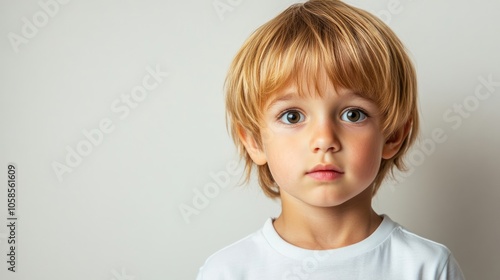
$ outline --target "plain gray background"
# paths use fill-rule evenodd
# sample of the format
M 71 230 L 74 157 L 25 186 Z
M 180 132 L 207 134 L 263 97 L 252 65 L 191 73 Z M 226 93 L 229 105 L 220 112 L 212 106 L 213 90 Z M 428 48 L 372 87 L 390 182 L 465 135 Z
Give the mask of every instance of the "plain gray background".
M 233 56 L 251 32 L 295 1 L 232 0 L 174 1 L 144 0 L 110 1 L 0 0 L 0 131 L 1 187 L 0 194 L 0 279 L 103 280 L 194 279 L 198 269 L 210 254 L 260 228 L 267 217 L 279 214 L 279 205 L 263 196 L 255 181 L 244 187 L 237 186 L 242 170 L 235 167 L 237 155 L 225 128 L 222 86 L 226 71 Z M 399 183 L 386 183 L 374 201 L 377 211 L 387 214 L 416 233 L 445 244 L 453 251 L 468 279 L 494 280 L 500 278 L 500 229 L 499 214 L 500 116 L 500 51 L 498 1 L 404 0 L 351 1 L 347 2 L 377 14 L 393 28 L 409 49 L 418 71 L 422 124 L 421 142 L 410 154 L 411 174 L 399 177 Z M 17 273 L 7 272 L 7 165 L 13 161 L 18 167 L 17 242 Z M 182 215 L 180 209 L 190 209 L 190 215 Z M 494 82 L 488 88 L 482 84 L 489 80 Z

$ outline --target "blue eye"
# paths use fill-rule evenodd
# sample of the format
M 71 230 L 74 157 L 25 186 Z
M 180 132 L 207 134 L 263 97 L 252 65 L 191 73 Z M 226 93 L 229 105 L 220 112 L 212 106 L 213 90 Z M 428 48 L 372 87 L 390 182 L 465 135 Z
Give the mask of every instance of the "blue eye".
M 342 115 L 341 114 L 341 119 L 344 121 L 355 123 L 363 121 L 367 118 L 367 115 L 362 111 L 358 109 L 349 109 L 345 111 L 344 111 Z
M 294 110 L 290 110 L 283 113 L 279 118 L 283 123 L 290 124 L 296 124 L 300 122 L 304 121 L 305 118 L 303 114 L 298 111 Z

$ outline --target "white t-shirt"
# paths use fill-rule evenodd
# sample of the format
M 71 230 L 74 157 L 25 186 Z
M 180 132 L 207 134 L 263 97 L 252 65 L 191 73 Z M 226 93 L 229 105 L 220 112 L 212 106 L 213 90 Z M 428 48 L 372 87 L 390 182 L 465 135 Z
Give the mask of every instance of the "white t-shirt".
M 367 238 L 355 244 L 336 249 L 326 250 L 310 250 L 301 248 L 286 242 L 277 234 L 270 218 L 266 221 L 262 229 L 220 250 L 208 258 L 199 272 L 197 280 L 268 280 L 303 280 L 307 279 L 322 280 L 353 280 L 357 279 L 370 280 L 428 280 L 432 279 L 447 280 L 462 280 L 464 277 L 456 261 L 447 248 L 440 244 L 421 237 L 408 231 L 383 214 L 383 220 L 379 227 Z

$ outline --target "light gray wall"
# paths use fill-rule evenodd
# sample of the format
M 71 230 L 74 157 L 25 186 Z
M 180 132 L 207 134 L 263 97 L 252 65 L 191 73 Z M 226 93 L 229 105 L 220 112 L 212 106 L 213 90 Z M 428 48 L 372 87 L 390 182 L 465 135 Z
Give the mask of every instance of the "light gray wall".
M 230 60 L 246 37 L 258 26 L 295 1 L 233 0 L 172 1 L 56 1 L 13 1 L 1 0 L 0 5 L 0 136 L 1 189 L 0 194 L 0 279 L 103 279 L 193 279 L 205 258 L 216 250 L 258 229 L 267 217 L 279 214 L 279 206 L 262 195 L 254 181 L 249 187 L 236 187 L 241 172 L 232 143 L 225 130 L 222 84 Z M 397 32 L 411 52 L 418 70 L 423 131 L 420 144 L 411 154 L 411 175 L 399 177 L 399 183 L 387 183 L 375 199 L 376 209 L 418 233 L 445 244 L 452 249 L 468 279 L 500 279 L 499 211 L 500 117 L 500 51 L 498 1 L 475 1 L 385 0 L 369 1 L 353 0 L 348 2 L 378 14 Z M 17 165 L 16 244 L 16 274 L 6 270 L 10 231 L 7 227 L 7 166 L 11 161 Z M 488 79 L 496 82 L 489 90 L 479 87 Z M 182 216 L 179 207 L 193 211 L 191 216 Z M 198 193 L 204 191 L 211 196 L 203 200 Z

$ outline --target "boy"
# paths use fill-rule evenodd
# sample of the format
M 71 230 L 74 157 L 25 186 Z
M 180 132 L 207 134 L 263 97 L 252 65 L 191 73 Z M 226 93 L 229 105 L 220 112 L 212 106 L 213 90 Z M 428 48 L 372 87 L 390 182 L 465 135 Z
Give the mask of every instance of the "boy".
M 305 3 L 293 5 L 252 34 L 235 57 L 226 80 L 226 96 L 227 114 L 233 139 L 246 163 L 246 181 L 253 167 L 257 167 L 260 185 L 267 196 L 281 199 L 282 211 L 279 217 L 267 220 L 262 229 L 212 255 L 200 270 L 198 280 L 241 279 L 388 279 L 464 279 L 459 266 L 446 247 L 413 234 L 384 215 L 379 215 L 372 209 L 371 200 L 385 177 L 393 168 L 404 169 L 402 158 L 416 138 L 419 127 L 417 104 L 416 77 L 412 64 L 396 35 L 379 19 L 364 11 L 335 0 L 312 0 Z

